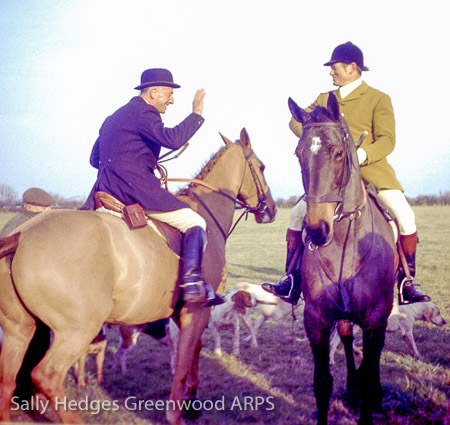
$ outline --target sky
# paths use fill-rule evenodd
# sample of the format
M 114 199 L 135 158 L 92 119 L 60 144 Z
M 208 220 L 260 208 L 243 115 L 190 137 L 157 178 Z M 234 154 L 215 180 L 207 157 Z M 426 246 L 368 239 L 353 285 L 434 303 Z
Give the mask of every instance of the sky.
M 37 186 L 66 198 L 87 196 L 96 178 L 96 170 L 89 165 L 90 153 L 104 119 L 139 93 L 132 89 L 139 84 L 142 71 L 148 68 L 161 67 L 170 69 L 181 88 L 175 90 L 175 102 L 162 117 L 166 127 L 175 126 L 192 111 L 192 100 L 197 89 L 205 88 L 204 124 L 190 141 L 189 148 L 177 159 L 166 164 L 170 177 L 193 178 L 204 164 L 223 144 L 218 132 L 233 140 L 238 139 L 241 128 L 246 127 L 256 155 L 267 165 L 265 175 L 275 200 L 303 194 L 299 164 L 294 154 L 298 140 L 288 127 L 290 116 L 286 101 L 290 97 L 305 108 L 321 93 L 334 89 L 328 67 L 323 66 L 337 45 L 351 40 L 362 49 L 369 72 L 363 73 L 363 79 L 370 85 L 390 95 L 395 112 L 397 145 L 388 158 L 409 198 L 425 194 L 438 194 L 449 190 L 449 104 L 450 36 L 447 1 L 385 0 L 352 2 L 288 0 L 230 0 L 219 2 L 212 0 L 0 0 L 0 184 L 10 185 L 20 195 L 29 187 Z

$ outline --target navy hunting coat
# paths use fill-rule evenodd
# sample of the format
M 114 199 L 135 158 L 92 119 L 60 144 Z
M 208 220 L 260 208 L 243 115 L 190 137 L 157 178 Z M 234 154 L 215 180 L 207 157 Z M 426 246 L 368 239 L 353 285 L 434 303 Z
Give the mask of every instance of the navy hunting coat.
M 178 125 L 172 128 L 165 128 L 158 110 L 154 106 L 148 105 L 141 97 L 136 96 L 104 121 L 91 153 L 90 162 L 92 166 L 98 169 L 97 179 L 83 209 L 95 209 L 94 195 L 96 191 L 105 191 L 127 205 L 138 203 L 146 210 L 157 211 L 171 211 L 190 207 L 181 201 L 160 186 L 160 180 L 153 174 L 162 148 L 177 149 L 184 145 L 195 133 L 205 121 L 199 114 L 192 113 Z

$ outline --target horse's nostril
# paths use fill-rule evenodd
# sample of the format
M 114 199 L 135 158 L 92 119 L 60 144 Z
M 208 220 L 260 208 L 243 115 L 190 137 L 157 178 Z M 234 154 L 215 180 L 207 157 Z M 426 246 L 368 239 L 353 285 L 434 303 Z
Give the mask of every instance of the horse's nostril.
M 322 224 L 322 233 L 325 237 L 325 238 L 329 235 L 330 231 L 330 225 L 325 221 L 324 221 L 320 224 Z
M 323 245 L 327 242 L 330 231 L 330 227 L 329 223 L 323 220 L 316 226 L 308 226 L 306 230 L 313 243 L 318 246 Z

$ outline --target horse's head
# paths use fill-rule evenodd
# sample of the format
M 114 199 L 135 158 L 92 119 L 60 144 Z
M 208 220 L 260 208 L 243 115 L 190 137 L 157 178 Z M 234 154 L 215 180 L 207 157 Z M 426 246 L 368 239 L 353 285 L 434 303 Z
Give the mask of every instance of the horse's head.
M 305 193 L 305 199 L 307 203 L 306 228 L 308 234 L 315 245 L 326 245 L 332 241 L 335 220 L 340 218 L 344 210 L 345 192 L 350 179 L 352 168 L 357 168 L 356 152 L 354 144 L 346 123 L 340 114 L 338 104 L 334 95 L 330 93 L 327 108 L 316 106 L 310 113 L 302 109 L 291 99 L 289 99 L 289 108 L 294 118 L 303 125 L 303 133 L 296 150 L 296 154 L 300 162 Z
M 277 210 L 276 205 L 272 197 L 269 186 L 267 184 L 264 175 L 264 165 L 259 159 L 253 151 L 247 131 L 243 128 L 240 134 L 240 138 L 236 143 L 242 147 L 243 152 L 246 162 L 246 167 L 237 198 L 241 202 L 249 207 L 249 209 L 255 216 L 255 220 L 259 223 L 269 223 L 274 221 Z M 224 136 L 221 137 L 227 145 L 233 143 Z

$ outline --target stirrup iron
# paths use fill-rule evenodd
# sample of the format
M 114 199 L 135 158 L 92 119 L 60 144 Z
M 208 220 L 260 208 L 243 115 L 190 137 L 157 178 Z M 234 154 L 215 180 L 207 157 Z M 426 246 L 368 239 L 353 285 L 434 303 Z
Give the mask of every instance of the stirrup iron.
M 280 295 L 280 298 L 285 299 L 291 299 L 293 288 L 294 290 L 294 279 L 292 274 L 290 273 L 286 273 L 282 275 L 278 282 L 280 285 L 284 278 L 286 283 L 288 281 L 290 285 L 289 293 L 286 295 Z
M 411 300 L 406 300 L 404 299 L 403 290 L 406 283 L 410 282 L 414 287 L 419 286 L 421 285 L 419 284 L 418 284 L 413 276 L 408 277 L 407 275 L 401 282 L 398 289 L 398 297 L 399 305 L 405 305 L 413 303 Z

